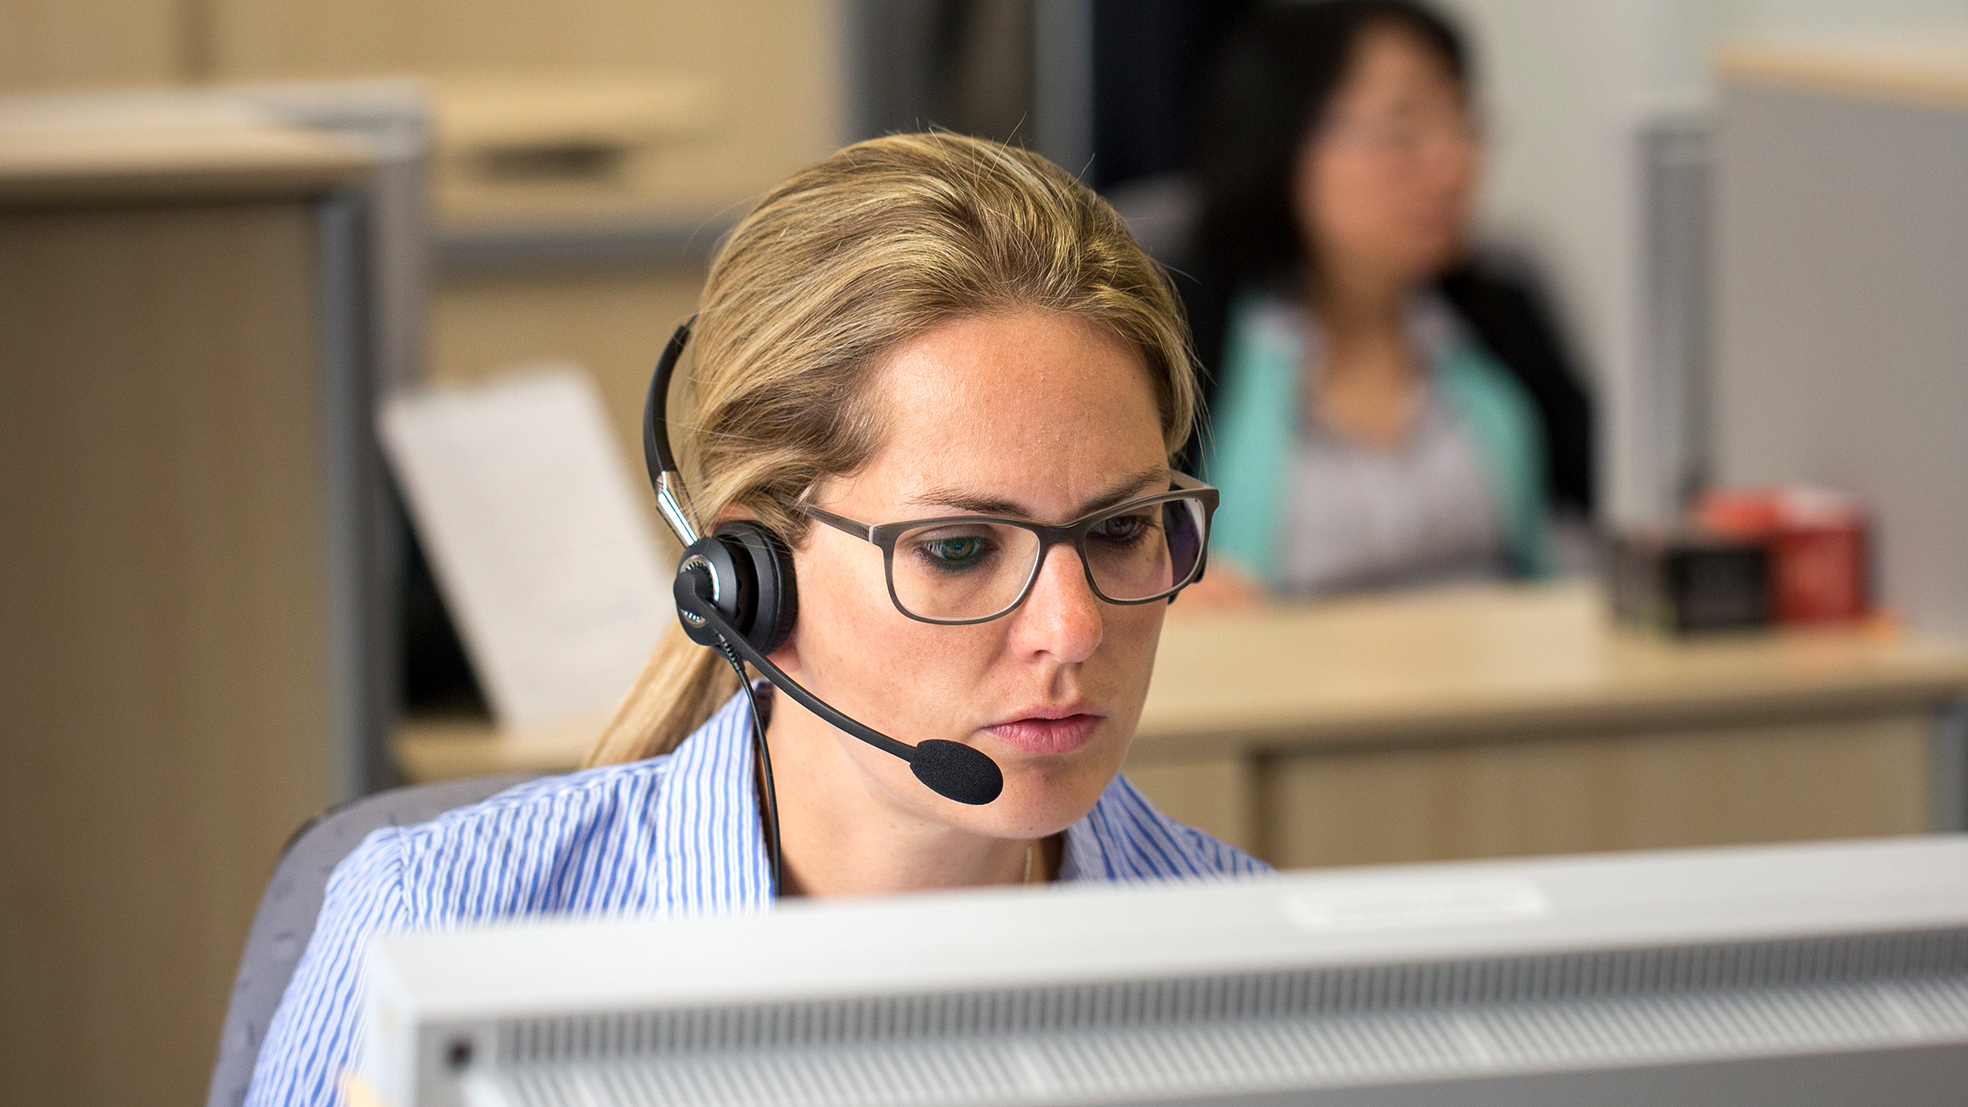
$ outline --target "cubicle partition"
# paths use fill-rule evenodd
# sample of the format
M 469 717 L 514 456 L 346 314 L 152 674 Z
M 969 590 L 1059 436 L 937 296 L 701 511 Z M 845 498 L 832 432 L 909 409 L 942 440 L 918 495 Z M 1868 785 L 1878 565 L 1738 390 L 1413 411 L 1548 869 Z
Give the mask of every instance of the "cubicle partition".
M 373 670 L 372 644 L 389 636 L 372 587 L 387 571 L 372 523 L 382 514 L 369 411 L 377 372 L 392 360 L 382 336 L 394 317 L 377 241 L 415 231 L 392 220 L 387 186 L 421 151 L 380 141 L 375 119 L 331 129 L 293 122 L 304 110 L 329 110 L 333 90 L 316 89 L 280 108 L 254 97 L 195 92 L 0 101 L 0 573 L 6 581 L 0 643 L 0 1058 L 8 1102 L 44 1104 L 187 1104 L 204 1095 L 229 989 L 252 914 L 283 840 L 330 802 L 366 788 L 388 683 Z
M 1722 105 L 1716 151 L 1714 476 L 1730 484 L 1806 479 L 1858 493 L 1876 512 L 1877 595 L 1915 626 L 1960 637 L 1968 633 L 1968 306 L 1968 38 L 1933 36 L 1921 40 L 1738 46 L 1721 57 Z

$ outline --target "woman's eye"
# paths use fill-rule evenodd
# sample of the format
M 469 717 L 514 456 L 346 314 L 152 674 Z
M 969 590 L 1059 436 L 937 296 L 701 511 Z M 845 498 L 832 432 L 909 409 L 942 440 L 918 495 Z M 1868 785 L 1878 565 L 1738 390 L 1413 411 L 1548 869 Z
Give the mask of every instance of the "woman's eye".
M 1116 516 L 1097 524 L 1093 530 L 1093 536 L 1111 544 L 1129 544 L 1141 539 L 1153 530 L 1153 522 L 1149 517 L 1141 515 Z
M 936 567 L 946 569 L 958 569 L 972 567 L 982 560 L 987 548 L 986 540 L 979 536 L 953 536 L 926 540 L 919 543 L 917 548 Z

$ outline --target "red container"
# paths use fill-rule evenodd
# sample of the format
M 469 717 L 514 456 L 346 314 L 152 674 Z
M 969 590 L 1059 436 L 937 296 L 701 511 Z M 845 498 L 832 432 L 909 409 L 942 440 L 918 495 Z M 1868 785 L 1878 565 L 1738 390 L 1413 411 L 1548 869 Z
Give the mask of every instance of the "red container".
M 1860 502 L 1845 493 L 1809 486 L 1784 486 L 1772 488 L 1716 491 L 1706 494 L 1697 507 L 1696 522 L 1703 528 L 1726 537 L 1765 543 L 1770 552 L 1771 608 L 1777 622 L 1790 624 L 1861 619 L 1870 611 L 1868 520 Z

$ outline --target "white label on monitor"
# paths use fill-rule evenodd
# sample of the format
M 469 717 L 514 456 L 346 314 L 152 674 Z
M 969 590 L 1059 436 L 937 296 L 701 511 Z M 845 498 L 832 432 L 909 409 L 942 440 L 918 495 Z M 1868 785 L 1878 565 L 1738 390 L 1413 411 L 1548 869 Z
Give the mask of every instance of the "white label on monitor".
M 1499 880 L 1438 882 L 1378 882 L 1288 893 L 1283 899 L 1284 912 L 1295 925 L 1314 932 L 1396 930 L 1474 925 L 1536 919 L 1550 914 L 1550 903 L 1538 887 L 1527 880 Z

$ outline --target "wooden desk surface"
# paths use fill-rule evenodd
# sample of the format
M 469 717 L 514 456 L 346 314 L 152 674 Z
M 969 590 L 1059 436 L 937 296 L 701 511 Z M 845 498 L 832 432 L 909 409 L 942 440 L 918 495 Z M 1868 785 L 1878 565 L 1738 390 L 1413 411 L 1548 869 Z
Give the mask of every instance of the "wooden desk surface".
M 412 783 L 511 773 L 557 773 L 576 768 L 606 721 L 603 716 L 525 730 L 500 731 L 482 716 L 414 716 L 400 722 L 391 745 L 399 768 Z
M 31 205 L 315 193 L 367 175 L 375 160 L 356 141 L 338 135 L 281 124 L 260 117 L 244 106 L 173 99 L 166 95 L 116 94 L 112 95 L 34 96 L 0 99 L 0 205 Z
M 1943 701 L 1968 690 L 1968 649 L 1872 625 L 1672 641 L 1612 625 L 1595 586 L 1571 584 L 1463 589 L 1288 607 L 1241 615 L 1170 617 L 1136 744 L 1142 754 L 1187 746 L 1293 748 L 1476 739 L 1503 733 L 1656 729 L 1671 725 L 1818 716 Z
M 1597 589 L 1580 583 L 1518 588 L 1483 588 L 1337 601 L 1223 615 L 1171 614 L 1164 631 L 1154 680 L 1136 741 L 1135 757 L 1150 760 L 1277 750 L 1456 743 L 1516 734 L 1595 733 L 1924 710 L 1968 691 L 1968 649 L 1874 626 L 1672 642 L 1610 626 Z M 513 771 L 558 771 L 575 765 L 601 723 L 594 718 L 524 734 L 500 734 L 480 719 L 408 720 L 394 743 L 401 767 L 415 781 Z

